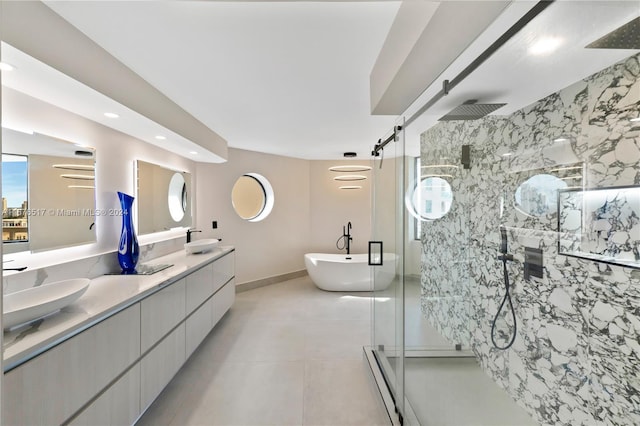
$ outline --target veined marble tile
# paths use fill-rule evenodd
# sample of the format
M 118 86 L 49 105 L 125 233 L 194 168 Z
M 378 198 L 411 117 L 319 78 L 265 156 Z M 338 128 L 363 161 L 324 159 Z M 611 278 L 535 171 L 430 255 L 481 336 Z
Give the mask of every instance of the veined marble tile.
M 470 346 L 487 373 L 543 425 L 640 424 L 640 358 L 640 271 L 601 262 L 604 258 L 576 258 L 561 254 L 571 251 L 590 252 L 598 256 L 640 258 L 640 201 L 635 195 L 606 197 L 601 200 L 565 197 L 559 212 L 557 200 L 573 189 L 640 186 L 640 122 L 629 121 L 640 113 L 640 55 L 635 55 L 507 117 L 489 116 L 479 120 L 441 122 L 421 135 L 421 164 L 458 164 L 462 144 L 471 145 L 471 169 L 458 168 L 446 178 L 452 188 L 454 200 L 449 214 L 424 225 L 422 239 L 422 312 L 431 324 L 450 342 L 468 337 Z M 491 324 L 504 294 L 502 263 L 496 260 L 500 245 L 499 225 L 506 225 L 510 252 L 515 258 L 508 266 L 513 304 L 519 326 L 513 348 L 501 352 L 491 344 Z M 543 277 L 523 280 L 524 247 L 539 248 L 543 253 Z M 504 342 L 513 326 L 507 309 L 498 318 L 499 341 Z

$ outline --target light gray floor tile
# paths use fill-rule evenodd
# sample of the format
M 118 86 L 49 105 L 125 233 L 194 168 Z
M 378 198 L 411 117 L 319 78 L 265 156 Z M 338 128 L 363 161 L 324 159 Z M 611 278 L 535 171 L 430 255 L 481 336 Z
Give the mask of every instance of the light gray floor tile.
M 244 363 L 226 362 L 217 364 L 213 375 L 206 379 L 207 385 L 198 392 L 190 395 L 193 400 L 184 405 L 193 407 L 189 410 L 181 409 L 173 419 L 172 424 L 177 425 L 298 425 L 302 423 L 304 362 L 256 362 Z
M 371 337 L 371 324 L 369 320 L 317 320 L 305 322 L 306 333 L 305 346 L 305 359 L 309 360 L 320 359 L 345 359 L 358 360 L 362 358 L 363 354 L 362 347 L 370 345 Z
M 495 384 L 482 370 L 474 358 L 407 358 L 405 362 L 405 396 L 409 401 L 416 415 L 423 426 L 532 426 L 537 424 L 525 411 L 514 402 L 506 392 Z
M 307 361 L 305 367 L 304 410 L 304 425 L 389 425 L 389 420 L 376 396 L 370 380 L 367 376 L 369 367 L 365 365 L 367 361 L 361 360 L 327 360 Z
M 303 417 L 304 407 L 309 406 L 312 423 L 337 420 L 326 425 L 377 425 L 383 407 L 374 397 L 376 392 L 362 361 L 362 347 L 370 343 L 370 303 L 367 295 L 325 292 L 316 288 L 307 276 L 285 282 L 239 293 L 233 307 L 222 319 L 141 419 L 138 425 L 298 425 L 307 424 Z M 349 388 L 358 395 L 358 401 L 345 411 L 345 402 L 353 399 L 353 394 L 347 394 L 346 400 L 322 394 L 322 390 L 335 395 L 323 377 L 325 373 L 341 381 L 343 389 Z

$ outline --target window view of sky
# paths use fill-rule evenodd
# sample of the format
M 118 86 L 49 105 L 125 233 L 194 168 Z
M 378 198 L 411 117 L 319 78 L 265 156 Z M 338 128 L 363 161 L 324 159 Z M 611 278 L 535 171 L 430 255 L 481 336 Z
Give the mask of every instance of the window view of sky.
M 10 155 L 2 154 L 2 197 L 7 200 L 7 207 L 22 207 L 23 202 L 27 200 L 27 156 Z

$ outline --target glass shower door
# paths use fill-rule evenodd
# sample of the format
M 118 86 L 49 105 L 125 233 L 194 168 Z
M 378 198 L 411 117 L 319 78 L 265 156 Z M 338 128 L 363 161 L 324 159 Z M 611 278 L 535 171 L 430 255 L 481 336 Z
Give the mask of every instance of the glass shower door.
M 372 237 L 374 250 L 369 254 L 372 265 L 373 299 L 372 316 L 372 336 L 374 353 L 379 364 L 400 416 L 404 416 L 404 275 L 404 244 L 403 240 L 404 216 L 402 199 L 404 191 L 404 132 L 402 128 L 403 123 L 401 119 L 389 135 L 391 139 L 372 161 L 373 173 L 372 214 Z

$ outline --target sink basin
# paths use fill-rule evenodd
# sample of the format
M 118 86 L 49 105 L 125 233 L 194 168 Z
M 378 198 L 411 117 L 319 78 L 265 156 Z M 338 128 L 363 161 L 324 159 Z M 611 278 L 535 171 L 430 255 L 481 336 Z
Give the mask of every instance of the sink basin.
M 8 294 L 4 296 L 3 309 L 3 328 L 7 329 L 20 324 L 36 319 L 54 312 L 72 303 L 80 297 L 88 288 L 90 280 L 85 278 L 60 281 L 51 283 Z
M 184 245 L 185 250 L 187 254 L 191 254 L 202 253 L 210 250 L 214 248 L 221 240 L 215 239 L 202 239 L 200 240 L 193 241 Z

